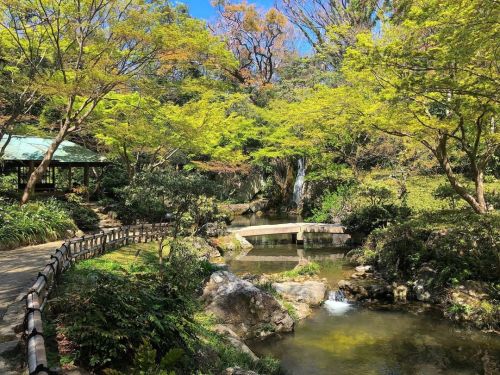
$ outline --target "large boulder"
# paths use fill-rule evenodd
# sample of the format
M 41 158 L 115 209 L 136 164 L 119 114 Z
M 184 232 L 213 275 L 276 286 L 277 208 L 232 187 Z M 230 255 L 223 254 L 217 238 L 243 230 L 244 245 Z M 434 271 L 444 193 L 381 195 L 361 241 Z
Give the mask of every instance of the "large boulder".
M 241 279 L 227 271 L 218 271 L 213 273 L 204 288 L 203 295 L 207 311 L 212 313 L 241 338 L 246 339 L 269 336 L 275 333 L 293 331 L 294 323 L 290 315 L 273 296 L 261 290 L 249 282 Z
M 312 306 L 318 306 L 326 299 L 328 287 L 326 283 L 321 281 L 307 281 L 303 282 L 289 281 L 284 282 L 277 282 L 272 284 L 273 288 L 284 298 L 292 301 L 305 303 Z
M 215 326 L 215 331 L 224 337 L 228 343 L 241 352 L 246 354 L 254 361 L 258 361 L 259 359 L 243 341 L 239 337 L 239 336 L 228 327 L 224 325 L 219 324 Z
M 238 255 L 242 253 L 246 253 L 251 250 L 253 246 L 250 242 L 240 235 L 235 233 L 220 237 L 210 239 L 212 244 L 223 256 L 234 256 Z
M 349 300 L 360 301 L 366 300 L 387 301 L 392 302 L 394 297 L 393 286 L 388 284 L 383 280 L 378 278 L 371 278 L 362 280 L 358 279 L 350 280 L 341 280 L 337 283 L 339 288 Z

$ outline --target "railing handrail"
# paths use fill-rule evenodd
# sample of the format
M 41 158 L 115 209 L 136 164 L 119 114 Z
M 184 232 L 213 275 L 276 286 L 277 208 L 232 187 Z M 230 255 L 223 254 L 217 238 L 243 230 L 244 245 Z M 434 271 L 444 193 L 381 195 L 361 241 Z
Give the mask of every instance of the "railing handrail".
M 43 330 L 42 313 L 51 290 L 58 276 L 70 267 L 77 260 L 90 258 L 102 254 L 111 247 L 123 246 L 132 243 L 157 239 L 160 234 L 164 233 L 169 223 L 159 223 L 155 224 L 142 224 L 102 230 L 98 233 L 67 239 L 50 257 L 51 261 L 39 273 L 36 280 L 26 295 L 26 309 L 24 322 L 27 351 L 27 362 L 29 375 L 48 375 L 49 373 Z

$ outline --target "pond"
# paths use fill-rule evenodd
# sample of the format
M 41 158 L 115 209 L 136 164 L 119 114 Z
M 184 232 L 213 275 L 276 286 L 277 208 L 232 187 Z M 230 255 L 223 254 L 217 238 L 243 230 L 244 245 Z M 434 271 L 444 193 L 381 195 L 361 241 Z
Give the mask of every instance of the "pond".
M 252 342 L 248 344 L 257 355 L 271 355 L 281 360 L 285 373 L 292 375 L 315 374 L 355 375 L 359 374 L 396 375 L 445 375 L 500 374 L 500 337 L 458 327 L 435 313 L 412 313 L 403 311 L 373 310 L 329 299 L 309 317 L 298 323 L 294 333 L 261 341 Z M 268 273 L 284 271 L 294 267 L 297 262 L 280 260 L 284 257 L 303 256 L 316 259 L 328 259 L 321 276 L 326 278 L 333 290 L 339 280 L 349 276 L 353 269 L 340 258 L 346 250 L 331 245 L 324 239 L 318 242 L 311 239 L 304 247 L 286 243 L 286 237 L 269 236 L 249 239 L 256 246 L 248 255 L 257 260 L 250 261 L 229 261 L 229 268 L 236 273 Z M 291 222 L 295 220 L 260 218 L 254 218 L 251 225 Z M 272 257 L 272 261 L 265 258 Z

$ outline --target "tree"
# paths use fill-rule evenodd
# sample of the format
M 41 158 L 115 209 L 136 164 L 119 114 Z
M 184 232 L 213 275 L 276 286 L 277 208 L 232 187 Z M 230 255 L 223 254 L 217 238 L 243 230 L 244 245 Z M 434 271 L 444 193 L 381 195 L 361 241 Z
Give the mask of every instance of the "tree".
M 33 80 L 37 71 L 46 71 L 48 60 L 45 56 L 49 53 L 44 46 L 45 39 L 42 35 L 39 39 L 31 39 L 31 30 L 27 29 L 24 24 L 16 24 L 17 20 L 13 20 L 13 29 L 6 28 L 2 23 L 0 26 L 0 140 L 7 135 L 7 139 L 0 151 L 0 159 L 10 140 L 10 133 L 18 121 L 25 118 L 31 112 L 34 105 L 39 101 L 40 97 L 36 83 Z M 13 42 L 13 39 L 20 39 L 20 33 L 24 33 L 28 38 L 28 43 L 20 44 Z M 29 59 L 25 57 L 29 55 Z
M 372 29 L 375 25 L 377 19 L 375 16 L 380 0 L 281 0 L 277 2 L 279 8 L 302 33 L 317 52 L 327 52 L 333 59 L 334 65 L 339 66 L 347 48 L 355 43 L 357 33 Z
M 446 0 L 414 0 L 407 10 L 404 21 L 390 22 L 379 39 L 375 39 L 369 34 L 360 35 L 356 47 L 348 51 L 344 72 L 350 84 L 351 93 L 348 97 L 353 111 L 358 113 L 364 124 L 394 135 L 411 138 L 428 148 L 439 163 L 453 189 L 479 214 L 485 214 L 488 209 L 484 193 L 484 177 L 485 169 L 499 148 L 500 138 L 497 125 L 500 80 L 498 65 L 498 46 L 500 9 L 495 1 L 481 0 L 464 1 Z M 475 187 L 471 190 L 457 173 L 454 161 L 458 156 L 466 161 L 468 171 Z
M 34 69 L 32 80 L 47 99 L 52 107 L 59 112 L 59 117 L 53 125 L 57 130 L 57 134 L 42 160 L 29 177 L 21 202 L 27 202 L 35 185 L 46 171 L 55 152 L 63 140 L 70 134 L 81 130 L 100 101 L 110 92 L 118 89 L 123 90 L 130 86 L 130 80 L 135 77 L 148 65 L 152 62 L 162 47 L 162 29 L 173 15 L 171 7 L 161 5 L 156 2 L 146 2 L 139 0 L 112 0 L 94 1 L 76 0 L 66 1 L 44 0 L 40 1 L 26 0 L 17 1 L 7 0 L 1 3 L 1 26 L 9 39 L 9 43 L 16 45 L 19 57 Z M 46 51 L 51 68 L 49 72 L 38 70 L 38 54 L 33 55 L 29 52 L 35 48 Z
M 239 63 L 238 68 L 229 71 L 230 75 L 240 83 L 246 86 L 259 88 L 270 84 L 277 78 L 277 71 L 284 59 L 291 54 L 293 48 L 289 42 L 291 29 L 285 16 L 273 7 L 266 12 L 259 11 L 254 4 L 248 4 L 244 1 L 235 5 L 227 0 L 217 0 L 212 2 L 219 12 L 219 19 L 213 27 L 214 31 L 225 39 L 227 46 L 233 53 Z
M 143 97 L 138 92 L 132 93 L 113 93 L 107 96 L 98 106 L 93 117 L 91 131 L 100 142 L 106 146 L 110 156 L 119 158 L 123 163 L 128 173 L 128 179 L 132 180 L 136 172 L 144 168 L 151 170 L 163 166 L 178 149 L 173 135 L 169 133 L 168 125 L 162 115 L 162 108 L 160 102 L 150 97 Z

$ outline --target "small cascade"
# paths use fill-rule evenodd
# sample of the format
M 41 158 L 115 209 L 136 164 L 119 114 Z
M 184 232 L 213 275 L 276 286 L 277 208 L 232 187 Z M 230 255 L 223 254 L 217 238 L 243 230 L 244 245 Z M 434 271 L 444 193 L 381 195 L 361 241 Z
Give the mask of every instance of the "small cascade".
M 338 290 L 336 291 L 330 291 L 329 294 L 329 300 L 340 302 L 345 302 L 347 301 L 345 295 L 342 290 Z
M 299 210 L 302 208 L 304 188 L 305 172 L 306 174 L 305 163 L 305 159 L 301 157 L 298 161 L 298 170 L 296 179 L 294 184 L 293 193 L 293 201 L 296 205 Z
M 325 301 L 324 305 L 327 310 L 331 315 L 338 316 L 343 315 L 349 311 L 353 309 L 353 305 L 348 302 L 344 294 L 340 289 L 335 291 L 330 291 L 328 300 Z

